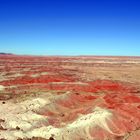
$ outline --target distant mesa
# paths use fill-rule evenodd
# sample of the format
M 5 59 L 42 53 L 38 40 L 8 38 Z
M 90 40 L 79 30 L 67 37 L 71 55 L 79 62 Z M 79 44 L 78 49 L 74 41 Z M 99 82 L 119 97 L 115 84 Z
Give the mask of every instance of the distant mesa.
M 11 53 L 8 53 L 0 52 L 0 55 L 15 55 Z

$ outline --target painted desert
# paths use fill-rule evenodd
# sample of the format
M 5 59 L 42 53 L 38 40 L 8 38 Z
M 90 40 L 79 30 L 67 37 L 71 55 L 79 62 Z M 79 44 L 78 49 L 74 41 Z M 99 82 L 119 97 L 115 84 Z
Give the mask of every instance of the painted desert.
M 0 57 L 0 139 L 3 140 L 140 140 L 140 57 L 127 57 L 95 56 L 74 56 L 76 57 L 68 56 L 24 56 L 8 54 L 1 54 Z

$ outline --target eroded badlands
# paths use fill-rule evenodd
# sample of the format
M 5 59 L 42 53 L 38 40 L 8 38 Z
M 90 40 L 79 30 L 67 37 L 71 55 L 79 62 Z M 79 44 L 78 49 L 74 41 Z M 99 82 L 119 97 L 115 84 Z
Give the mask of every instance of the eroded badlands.
M 28 139 L 36 140 L 140 140 L 140 57 L 94 57 L 96 56 L 89 57 L 85 56 L 75 57 L 56 57 L 27 56 L 5 55 L 0 55 L 0 140 L 30 140 Z

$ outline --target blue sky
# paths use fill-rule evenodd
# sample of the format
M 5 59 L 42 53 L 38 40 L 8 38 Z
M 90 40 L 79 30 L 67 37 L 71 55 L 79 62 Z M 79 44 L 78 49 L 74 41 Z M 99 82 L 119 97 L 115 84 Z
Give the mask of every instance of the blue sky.
M 135 55 L 140 56 L 140 0 L 0 0 L 0 52 L 4 52 L 20 54 L 47 55 L 131 55 Z

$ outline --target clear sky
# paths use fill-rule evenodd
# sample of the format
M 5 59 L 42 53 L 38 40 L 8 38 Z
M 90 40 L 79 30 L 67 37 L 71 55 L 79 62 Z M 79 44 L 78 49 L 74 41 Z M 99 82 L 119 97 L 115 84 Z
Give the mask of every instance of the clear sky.
M 0 0 L 0 52 L 4 52 L 20 54 L 48 55 L 135 55 L 140 56 L 140 0 Z

